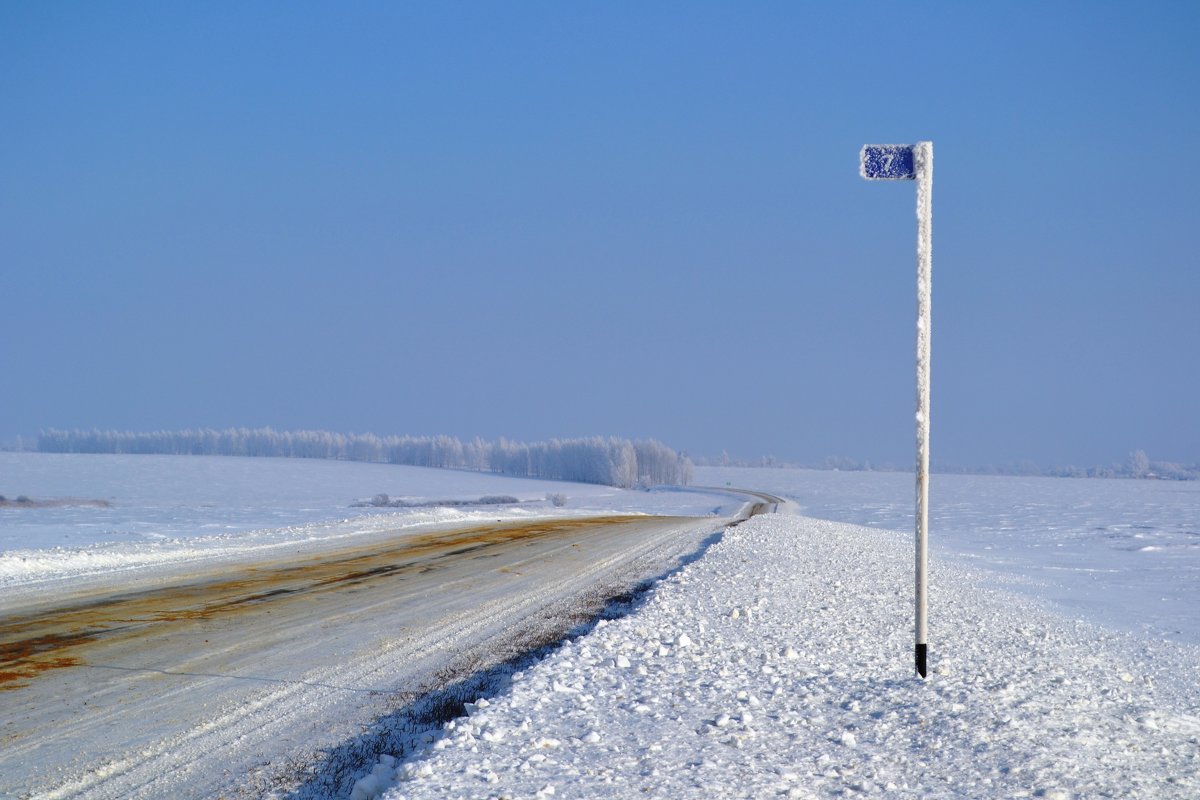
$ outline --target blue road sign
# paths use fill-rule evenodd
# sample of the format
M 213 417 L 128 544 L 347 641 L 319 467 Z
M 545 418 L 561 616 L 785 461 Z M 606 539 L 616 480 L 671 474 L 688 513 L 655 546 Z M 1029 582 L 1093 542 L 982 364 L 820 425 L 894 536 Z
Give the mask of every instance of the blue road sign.
M 863 178 L 871 180 L 915 180 L 914 145 L 864 145 L 860 154 L 860 172 Z

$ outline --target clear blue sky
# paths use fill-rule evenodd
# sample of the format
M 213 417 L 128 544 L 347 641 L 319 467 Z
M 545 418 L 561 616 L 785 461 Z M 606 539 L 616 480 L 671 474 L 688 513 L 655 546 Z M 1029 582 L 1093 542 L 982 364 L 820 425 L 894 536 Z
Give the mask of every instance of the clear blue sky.
M 0 442 L 49 427 L 137 429 L 252 426 L 533 439 L 596 434 L 655 437 L 696 454 L 764 455 L 811 462 L 836 454 L 906 465 L 913 459 L 914 187 L 861 181 L 856 162 L 862 143 L 935 141 L 933 459 L 963 465 L 1020 461 L 1086 465 L 1123 460 L 1136 447 L 1159 459 L 1200 462 L 1200 259 L 1195 242 L 1200 213 L 1193 158 L 1200 141 L 1200 7 L 1197 3 L 317 3 L 7 2 L 0 6 Z

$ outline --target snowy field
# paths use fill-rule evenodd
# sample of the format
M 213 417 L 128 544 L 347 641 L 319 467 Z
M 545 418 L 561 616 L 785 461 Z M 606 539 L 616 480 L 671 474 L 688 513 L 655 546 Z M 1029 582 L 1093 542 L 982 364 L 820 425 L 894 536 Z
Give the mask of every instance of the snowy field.
M 500 695 L 469 705 L 469 715 L 433 731 L 413 753 L 383 754 L 370 777 L 365 766 L 355 797 L 734 797 L 795 796 L 1200 798 L 1200 484 L 1145 481 L 1042 479 L 934 475 L 931 494 L 930 679 L 912 677 L 912 475 L 701 468 L 697 484 L 764 490 L 790 499 L 787 512 L 746 521 L 650 592 L 633 614 L 601 625 L 515 676 Z M 0 590 L 15 601 L 117 576 L 258 559 L 277 551 L 348 544 L 400 529 L 426 530 L 473 522 L 606 513 L 732 516 L 746 499 L 709 490 L 623 491 L 607 487 L 375 464 L 249 458 L 0 454 L 0 494 L 109 501 L 110 507 L 0 508 Z M 371 510 L 350 504 L 382 493 L 414 503 L 511 495 L 517 504 Z
M 1019 590 L 1056 604 L 1066 614 L 1155 637 L 1200 645 L 1200 482 L 1006 477 L 933 474 L 930 491 L 930 558 L 981 567 L 990 584 Z M 750 486 L 794 500 L 801 515 L 911 533 L 914 529 L 914 476 L 906 473 L 841 472 L 783 469 L 697 468 L 696 483 L 714 486 Z
M 624 513 L 707 515 L 733 513 L 745 498 L 666 489 L 648 492 L 585 484 L 516 478 L 473 472 L 339 461 L 263 458 L 0 453 L 0 493 L 10 500 L 23 495 L 35 500 L 58 498 L 106 501 L 110 506 L 68 505 L 37 508 L 0 507 L 0 590 L 69 577 L 170 565 L 188 561 L 243 558 L 301 542 L 323 541 L 397 529 L 534 517 Z M 414 504 L 510 496 L 521 502 L 514 504 L 444 507 L 364 508 L 351 505 L 379 494 Z M 547 499 L 556 494 L 560 507 Z
M 379 464 L 295 459 L 0 453 L 0 493 L 12 500 L 18 496 L 108 501 L 109 507 L 0 508 L 0 589 L 31 585 L 49 579 L 267 552 L 297 541 L 328 540 L 399 528 L 534 517 L 547 514 L 638 513 L 701 515 L 733 513 L 743 499 L 680 491 L 636 492 L 601 486 Z M 934 475 L 931 487 L 931 557 L 983 567 L 992 582 L 1052 601 L 1066 613 L 1151 636 L 1200 644 L 1200 519 L 1200 482 L 1096 480 Z M 913 529 L 913 482 L 911 474 L 699 467 L 696 484 L 762 489 L 794 500 L 802 515 L 906 532 Z M 373 509 L 350 506 L 379 494 L 415 504 L 508 495 L 521 501 L 513 505 Z M 546 499 L 560 494 L 561 509 Z
M 931 676 L 924 682 L 912 676 L 911 537 L 794 516 L 770 515 L 735 527 L 700 560 L 658 585 L 642 608 L 566 645 L 514 679 L 510 692 L 468 706 L 468 715 L 450 722 L 425 754 L 398 764 L 387 754 L 355 789 L 355 798 L 657 797 L 1154 798 L 1200 797 L 1200 647 L 1144 639 L 1062 616 L 1034 599 L 990 587 L 981 570 L 934 561 L 931 569 Z

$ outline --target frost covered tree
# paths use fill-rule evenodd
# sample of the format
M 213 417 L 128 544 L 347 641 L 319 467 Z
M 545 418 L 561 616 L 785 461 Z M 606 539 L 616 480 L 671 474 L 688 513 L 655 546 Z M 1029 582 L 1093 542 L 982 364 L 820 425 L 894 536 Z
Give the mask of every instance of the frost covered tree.
M 1130 454 L 1128 468 L 1130 476 L 1134 478 L 1144 478 L 1149 474 L 1150 468 L 1150 462 L 1147 455 L 1144 451 L 1139 449 Z
M 72 453 L 107 453 L 319 458 L 389 463 L 416 466 L 486 470 L 509 475 L 605 484 L 627 488 L 639 485 L 690 483 L 693 469 L 689 458 L 654 440 L 634 442 L 616 437 L 598 437 L 527 443 L 503 439 L 490 443 L 477 437 L 467 444 L 452 436 L 419 437 L 393 436 L 383 438 L 371 433 L 345 435 L 323 431 L 277 431 L 269 427 L 253 429 L 159 431 L 147 433 L 120 431 L 42 431 L 37 448 L 43 452 Z

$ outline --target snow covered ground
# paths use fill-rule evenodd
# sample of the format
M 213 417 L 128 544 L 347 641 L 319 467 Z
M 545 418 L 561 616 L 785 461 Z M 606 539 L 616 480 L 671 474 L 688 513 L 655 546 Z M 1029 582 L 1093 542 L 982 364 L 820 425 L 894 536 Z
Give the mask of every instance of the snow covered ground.
M 108 501 L 109 507 L 70 504 L 54 507 L 0 509 L 0 590 L 39 585 L 47 581 L 173 566 L 181 563 L 259 557 L 300 542 L 319 543 L 400 529 L 541 517 L 622 513 L 724 515 L 736 512 L 745 497 L 686 491 L 633 491 L 598 485 L 506 477 L 483 473 L 367 463 L 301 459 L 16 453 L 0 453 L 0 492 L 11 500 L 18 496 Z M 501 494 L 517 498 L 519 504 L 454 507 L 376 508 L 352 507 L 352 503 L 381 494 L 416 504 L 445 500 L 468 501 Z
M 989 582 L 1051 601 L 1065 613 L 1154 637 L 1200 645 L 1200 515 L 1200 482 L 1044 478 L 933 474 L 930 491 L 930 558 L 981 567 Z M 787 469 L 698 468 L 696 482 L 719 486 L 751 486 L 794 500 L 803 515 L 910 533 L 914 528 L 914 476 L 906 473 L 842 472 Z
M 912 672 L 912 475 L 701 468 L 696 483 L 758 489 L 791 498 L 799 514 L 758 517 L 732 530 L 701 557 L 656 587 L 635 614 L 600 625 L 514 677 L 508 687 L 428 738 L 415 752 L 385 754 L 357 797 L 709 796 L 1084 797 L 1198 797 L 1200 786 L 1200 484 L 934 475 L 931 512 L 930 679 L 921 683 Z M 397 530 L 427 531 L 476 522 L 601 513 L 732 515 L 745 498 L 711 491 L 631 492 L 596 486 L 384 465 L 273 459 L 0 454 L 0 494 L 109 500 L 113 506 L 0 509 L 0 590 L 10 602 L 52 602 L 55 593 L 178 572 L 372 543 Z M 350 502 L 382 493 L 415 502 L 509 494 L 521 502 L 501 507 L 350 509 Z M 344 664 L 297 664 L 322 675 Z
M 469 706 L 469 714 L 450 723 L 428 750 L 398 765 L 388 754 L 357 786 L 355 797 L 681 797 L 1093 797 L 1196 798 L 1200 786 L 1200 646 L 1143 639 L 1061 615 L 1033 598 L 991 587 L 986 572 L 935 560 L 931 580 L 931 676 L 924 682 L 912 676 L 911 537 L 795 516 L 754 517 L 730 531 L 701 558 L 658 586 L 641 609 L 570 643 L 514 679 L 510 692 Z

